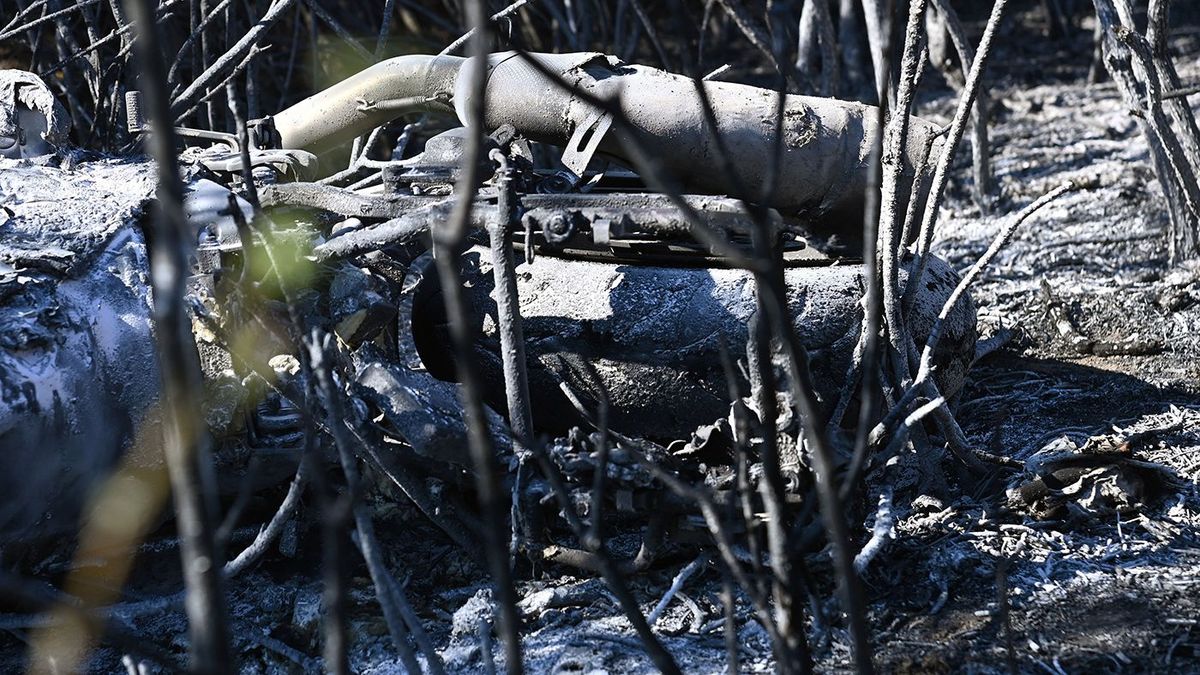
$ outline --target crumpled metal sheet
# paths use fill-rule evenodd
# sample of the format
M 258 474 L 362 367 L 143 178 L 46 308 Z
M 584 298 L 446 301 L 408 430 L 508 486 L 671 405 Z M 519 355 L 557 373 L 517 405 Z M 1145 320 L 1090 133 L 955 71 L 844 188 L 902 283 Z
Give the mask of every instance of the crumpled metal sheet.
M 1184 487 L 1181 479 L 1171 467 L 1143 459 L 1144 451 L 1173 429 L 1166 427 L 1134 433 L 1105 434 L 1091 437 L 1081 446 L 1066 436 L 1054 440 L 1025 461 L 1026 475 L 1007 491 L 1009 506 L 1041 520 L 1109 518 L 1116 514 L 1127 515 L 1137 513 L 1160 503 L 1169 496 L 1177 494 Z
M 0 542 L 32 536 L 48 536 L 74 528 L 83 499 L 139 434 L 154 438 L 153 418 L 159 387 L 150 311 L 151 297 L 146 243 L 135 220 L 154 191 L 151 165 L 99 160 L 71 170 L 0 159 L 0 301 L 0 505 Z
M 47 143 L 55 149 L 66 141 L 71 124 L 69 115 L 42 80 L 31 72 L 3 68 L 0 72 L 0 157 L 29 157 L 30 153 L 41 154 Z M 23 128 L 27 136 L 22 143 L 18 143 L 19 132 Z
M 95 258 L 115 236 L 141 215 L 144 207 L 153 196 L 156 186 L 154 166 L 151 162 L 109 159 L 81 163 L 71 168 L 0 158 L 0 262 L 15 268 L 58 274 L 71 274 Z

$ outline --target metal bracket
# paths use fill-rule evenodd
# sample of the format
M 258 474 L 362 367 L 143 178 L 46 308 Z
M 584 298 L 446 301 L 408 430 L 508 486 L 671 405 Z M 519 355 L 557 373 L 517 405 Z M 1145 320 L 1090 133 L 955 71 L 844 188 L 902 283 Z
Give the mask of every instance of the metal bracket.
M 579 183 L 605 135 L 611 127 L 614 118 L 606 112 L 593 111 L 588 116 L 573 132 L 564 149 L 561 162 L 572 175 L 573 186 Z

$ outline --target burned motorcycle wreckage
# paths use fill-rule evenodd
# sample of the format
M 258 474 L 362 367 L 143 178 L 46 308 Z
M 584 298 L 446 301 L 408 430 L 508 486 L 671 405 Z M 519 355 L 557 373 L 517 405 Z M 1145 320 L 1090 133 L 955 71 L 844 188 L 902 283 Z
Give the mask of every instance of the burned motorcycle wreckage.
M 861 262 L 861 222 L 877 109 L 855 103 L 777 93 L 745 85 L 706 80 L 701 97 L 693 80 L 600 54 L 500 54 L 488 59 L 484 118 L 476 120 L 465 59 L 409 55 L 384 61 L 267 119 L 252 121 L 246 148 L 234 135 L 182 129 L 191 146 L 181 156 L 193 175 L 189 208 L 199 231 L 193 292 L 194 330 L 209 383 L 208 425 L 242 468 L 252 454 L 264 481 L 281 479 L 295 465 L 304 431 L 294 404 L 303 391 L 286 304 L 338 338 L 354 424 L 380 446 L 372 455 L 383 474 L 396 466 L 416 467 L 446 481 L 460 480 L 468 469 L 466 431 L 455 390 L 456 364 L 429 238 L 448 220 L 471 132 L 487 133 L 461 270 L 477 361 L 484 379 L 492 435 L 510 456 L 505 385 L 506 326 L 497 304 L 514 300 L 521 325 L 535 431 L 561 438 L 550 449 L 569 480 L 590 486 L 592 440 L 570 428 L 585 424 L 580 413 L 605 400 L 612 430 L 696 452 L 713 429 L 686 443 L 694 431 L 730 416 L 729 358 L 745 355 L 756 304 L 753 274 L 736 264 L 762 236 L 783 257 L 785 297 L 795 332 L 806 348 L 823 412 L 844 414 L 866 283 Z M 48 442 L 67 449 L 52 474 L 86 474 L 126 452 L 153 397 L 157 373 L 73 372 L 60 338 L 46 338 L 57 356 L 29 367 L 29 345 L 1 345 L 0 443 L 6 459 Z M 409 112 L 460 123 L 425 140 L 422 152 L 385 161 L 352 160 L 375 172 L 349 187 L 338 187 L 361 174 L 333 171 L 331 151 Z M 947 398 L 959 391 L 975 350 L 975 310 L 965 297 L 944 320 L 934 378 Z M 930 255 L 906 320 L 917 341 L 924 341 L 959 278 L 946 263 Z M 612 464 L 619 511 L 655 505 L 651 479 L 617 449 Z M 102 447 L 80 441 L 96 408 L 93 391 L 125 391 L 112 402 L 130 421 Z M 938 137 L 935 126 L 914 118 L 902 162 L 905 190 Z M 83 320 L 57 330 L 78 333 L 79 351 L 99 363 L 116 363 L 103 326 Z M 145 256 L 132 254 L 124 264 L 144 277 L 124 285 L 138 301 L 119 316 L 146 316 Z M 12 232 L 31 225 L 14 196 L 25 188 L 2 180 Z M 246 172 L 253 174 L 262 214 L 250 228 L 254 209 L 240 196 Z M 148 322 L 124 321 L 130 343 L 149 350 Z M 81 497 L 59 492 L 44 511 L 77 512 Z M 13 298 L 24 270 L 8 258 L 3 293 Z M 5 526 L 6 537 L 32 528 L 41 512 Z M 647 160 L 682 189 L 668 190 L 646 170 Z M 136 96 L 129 101 L 131 130 L 152 133 L 138 118 Z M 665 451 L 656 458 L 675 467 L 697 462 Z M 104 266 L 95 252 L 115 242 L 90 243 L 89 269 Z M 64 306 L 63 291 L 46 288 L 47 303 Z M 143 206 L 132 198 L 120 213 L 130 220 Z M 40 164 L 20 171 L 47 174 L 67 169 Z M 750 185 L 755 207 L 733 198 Z M 805 465 L 802 451 L 792 447 L 792 469 Z M 254 299 L 242 292 L 249 281 L 262 293 Z M 779 186 L 764 198 L 756 192 L 766 183 Z M 907 258 L 900 284 L 917 266 Z M 506 260 L 516 251 L 515 275 Z

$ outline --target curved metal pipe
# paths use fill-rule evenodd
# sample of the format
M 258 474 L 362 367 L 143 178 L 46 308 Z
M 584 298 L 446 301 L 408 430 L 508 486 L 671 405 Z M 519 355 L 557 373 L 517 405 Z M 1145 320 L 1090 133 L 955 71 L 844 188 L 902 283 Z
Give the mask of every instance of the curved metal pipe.
M 722 194 L 734 193 L 735 181 L 721 170 L 716 140 L 705 122 L 701 100 L 690 78 L 643 66 L 625 64 L 615 57 L 595 53 L 529 55 L 571 88 L 569 92 L 514 52 L 491 54 L 486 92 L 488 103 L 483 126 L 488 132 L 506 123 L 533 140 L 579 149 L 596 142 L 598 151 L 629 164 L 625 146 L 631 140 L 660 161 L 689 191 Z M 784 104 L 783 144 L 778 189 L 768 205 L 788 214 L 846 224 L 846 231 L 858 231 L 877 110 L 873 106 L 827 98 L 787 95 Z M 471 91 L 458 57 L 405 56 L 382 62 L 282 112 L 274 119 L 285 146 L 319 152 L 363 133 L 397 115 L 395 106 L 360 104 L 398 99 L 422 101 L 419 110 L 453 112 L 467 125 Z M 730 160 L 743 186 L 763 185 L 775 146 L 774 122 L 778 105 L 778 93 L 738 83 L 703 82 Z M 914 118 L 902 158 L 906 191 L 914 173 L 936 139 L 936 125 Z M 629 123 L 627 131 L 614 124 L 608 134 L 598 121 L 604 113 L 582 99 L 576 91 L 615 102 Z M 590 134 L 601 134 L 598 143 Z
M 454 114 L 454 109 L 450 102 L 463 57 L 408 55 L 382 61 L 278 113 L 273 119 L 284 149 L 300 149 L 319 154 L 394 119 L 402 113 L 415 111 Z

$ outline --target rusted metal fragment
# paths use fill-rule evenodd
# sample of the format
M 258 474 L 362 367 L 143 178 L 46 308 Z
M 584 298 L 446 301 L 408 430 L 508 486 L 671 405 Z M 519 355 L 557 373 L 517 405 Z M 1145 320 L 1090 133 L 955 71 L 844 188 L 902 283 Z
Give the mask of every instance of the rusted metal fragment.
M 470 464 L 464 413 L 459 401 L 457 385 L 437 380 L 427 374 L 380 360 L 368 358 L 358 363 L 354 392 L 382 411 L 393 432 L 402 437 L 418 454 L 431 459 L 465 465 Z M 498 451 L 506 452 L 512 448 L 503 420 L 489 411 L 487 422 Z

